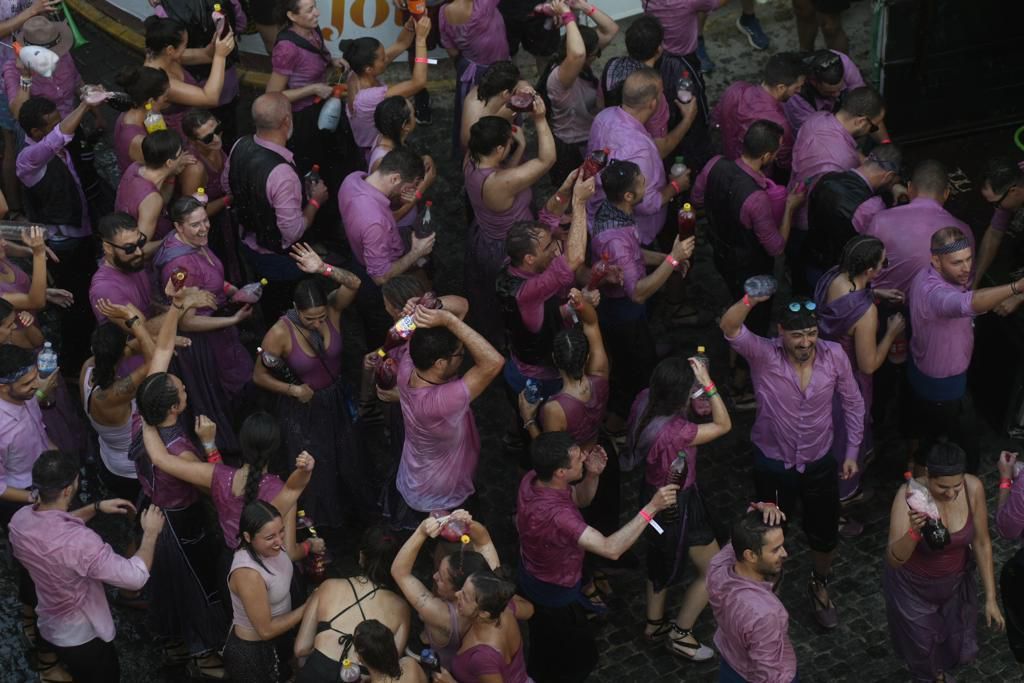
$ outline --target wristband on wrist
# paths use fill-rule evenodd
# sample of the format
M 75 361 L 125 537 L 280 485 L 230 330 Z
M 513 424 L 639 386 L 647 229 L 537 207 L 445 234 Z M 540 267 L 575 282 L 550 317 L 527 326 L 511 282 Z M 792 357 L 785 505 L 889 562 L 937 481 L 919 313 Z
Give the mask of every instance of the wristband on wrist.
M 320 208 L 320 204 L 316 199 L 312 198 L 308 200 L 308 204 L 313 205 L 318 211 Z
M 752 303 L 748 294 L 745 294 L 742 300 L 742 303 L 749 308 L 751 308 L 753 304 Z
M 677 195 L 682 193 L 682 189 L 679 183 L 674 179 L 669 182 L 671 186 Z
M 714 382 L 711 382 L 707 385 L 703 386 L 705 393 L 709 393 L 714 391 L 716 390 L 716 386 Z
M 680 262 L 676 259 L 670 254 L 666 254 L 665 261 L 671 264 L 672 268 L 674 269 L 678 268 Z
M 46 399 L 46 395 L 41 389 L 37 389 L 34 393 L 34 395 L 39 401 L 43 401 Z
M 230 282 L 225 281 L 222 290 L 225 295 L 229 295 L 230 294 L 232 290 L 232 286 Z
M 637 512 L 645 521 L 653 529 L 660 535 L 664 533 L 664 530 L 656 520 L 642 508 Z
M 587 16 L 591 17 L 595 14 L 597 10 L 596 6 L 591 5 L 591 7 L 585 12 Z
M 93 505 L 94 509 L 94 512 L 98 514 L 99 513 L 101 512 L 100 507 L 101 500 L 96 500 Z
M 524 422 L 524 429 L 528 430 L 531 425 L 536 425 L 538 421 L 534 418 L 531 419 Z
M 576 21 L 576 15 L 570 11 L 564 13 L 561 18 L 563 25 L 567 25 Z
M 332 265 L 325 263 L 321 270 L 321 275 L 326 277 L 330 277 L 334 269 Z
M 918 541 L 922 540 L 921 534 L 915 529 L 911 527 L 908 531 L 908 534 L 913 540 Z
M 225 195 L 223 198 L 223 203 L 225 208 L 230 208 L 233 199 L 231 195 Z
M 28 489 L 29 502 L 34 504 L 34 503 L 38 502 L 38 490 L 34 489 Z
M 429 63 L 429 59 L 425 57 L 416 57 L 414 61 L 417 64 L 427 64 Z
M 652 521 L 653 517 L 646 512 L 646 511 L 641 508 L 638 513 L 643 519 L 648 522 L 648 523 Z
M 28 77 L 20 76 L 19 79 L 19 84 L 21 89 L 28 90 L 31 88 L 32 82 L 32 78 Z
M 1012 488 L 1012 479 L 1008 478 L 1000 478 L 999 489 L 1008 489 Z
M 311 553 L 311 543 L 308 539 L 301 544 L 301 545 L 304 549 L 304 555 L 307 556 Z
M 206 452 L 211 452 L 217 450 L 217 446 L 215 442 L 203 442 L 203 447 Z
M 1016 295 L 1020 293 L 1017 288 L 1016 283 L 1015 281 L 1011 281 L 1009 284 L 1011 291 L 1012 295 Z

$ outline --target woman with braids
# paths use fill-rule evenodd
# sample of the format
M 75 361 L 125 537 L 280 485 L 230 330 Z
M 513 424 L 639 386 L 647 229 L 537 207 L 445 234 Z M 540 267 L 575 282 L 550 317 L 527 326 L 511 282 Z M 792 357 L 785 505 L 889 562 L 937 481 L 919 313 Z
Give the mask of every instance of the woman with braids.
M 389 628 L 376 619 L 369 619 L 359 624 L 353 634 L 353 648 L 357 658 L 368 671 L 370 683 L 427 683 L 427 677 L 417 660 L 408 656 L 401 657 L 394 643 L 394 634 Z
M 517 619 L 527 620 L 532 614 L 532 608 L 523 611 L 513 599 L 516 584 L 498 577 L 490 570 L 474 572 L 456 594 L 456 601 L 459 617 L 469 623 L 469 627 L 453 660 L 451 673 L 459 683 L 485 683 L 496 680 L 506 683 L 528 683 L 522 638 Z
M 289 456 L 304 450 L 316 453 L 320 460 L 318 475 L 303 494 L 301 506 L 319 526 L 340 527 L 345 519 L 366 519 L 375 505 L 361 449 L 353 428 L 346 389 L 341 374 L 342 336 L 340 324 L 341 313 L 354 299 L 360 284 L 360 279 L 348 271 L 328 265 L 305 243 L 293 245 L 292 254 L 302 271 L 312 274 L 321 273 L 338 287 L 325 296 L 319 282 L 309 278 L 298 283 L 293 296 L 293 307 L 270 328 L 261 343 L 262 351 L 252 376 L 256 385 L 278 395 L 277 415 L 283 428 L 285 449 Z
M 366 530 L 359 548 L 360 575 L 348 578 L 326 580 L 310 597 L 295 642 L 294 650 L 297 657 L 308 657 L 295 683 L 330 683 L 337 681 L 342 660 L 360 661 L 352 648 L 354 631 L 359 624 L 369 619 L 379 620 L 394 633 L 394 647 L 403 652 L 409 634 L 410 616 L 409 606 L 394 590 L 390 569 L 401 542 L 396 534 L 381 525 Z
M 133 162 L 144 163 L 141 144 L 148 134 L 143 121 L 147 113 L 146 106 L 151 104 L 151 111 L 161 113 L 168 105 L 169 77 L 163 69 L 139 65 L 123 67 L 114 80 L 132 100 L 132 108 L 118 115 L 114 126 L 112 143 L 120 172 L 123 173 Z
M 226 631 L 225 614 L 218 598 L 217 568 L 218 546 L 215 538 L 205 532 L 205 516 L 199 494 L 193 487 L 156 467 L 148 454 L 143 439 L 143 423 L 157 429 L 157 436 L 169 453 L 181 459 L 199 461 L 198 453 L 203 453 L 183 427 L 181 416 L 187 409 L 187 396 L 181 379 L 167 372 L 174 351 L 174 329 L 187 309 L 212 305 L 212 296 L 193 287 L 186 287 L 174 292 L 169 283 L 171 304 L 165 316 L 147 376 L 139 386 L 135 396 L 140 419 L 132 418 L 133 440 L 129 451 L 143 492 L 165 515 L 166 523 L 155 548 L 153 566 L 148 586 L 150 591 L 149 626 L 156 635 L 166 640 L 165 653 L 173 661 L 189 660 L 189 670 L 196 675 L 223 678 L 223 666 L 217 651 L 222 645 Z M 206 457 L 220 457 L 213 446 Z
M 249 683 L 280 683 L 291 680 L 292 671 L 288 663 L 291 659 L 292 643 L 290 633 L 302 619 L 309 603 L 293 608 L 290 588 L 294 571 L 293 562 L 303 555 L 296 545 L 294 526 L 285 524 L 279 510 L 260 499 L 246 505 L 242 511 L 239 529 L 240 547 L 235 551 L 229 572 L 229 580 L 233 617 L 231 627 L 223 653 L 225 669 L 231 680 Z M 308 472 L 313 468 L 313 458 L 303 452 L 297 459 L 297 467 Z
M 624 470 L 630 470 L 638 463 L 645 462 L 645 490 L 657 489 L 670 483 L 670 469 L 678 459 L 685 460 L 685 475 L 678 483 L 677 506 L 660 513 L 657 519 L 666 532 L 659 536 L 648 527 L 644 533 L 648 541 L 646 593 L 647 597 L 645 638 L 653 641 L 669 635 L 667 646 L 672 653 L 691 661 L 704 661 L 714 656 L 714 651 L 697 640 L 692 633 L 694 624 L 708 602 L 706 575 L 711 560 L 719 550 L 703 498 L 696 481 L 697 447 L 721 437 L 731 430 L 731 420 L 722 399 L 710 378 L 706 367 L 699 360 L 671 357 L 657 364 L 652 375 L 649 388 L 641 392 L 634 403 L 629 420 L 626 456 L 622 463 Z M 696 577 L 687 589 L 676 617 L 670 624 L 665 615 L 668 588 L 682 580 L 686 554 L 695 567 Z M 710 402 L 712 422 L 698 425 L 688 420 L 691 387 L 696 376 Z
M 516 112 L 506 105 L 515 92 L 527 92 L 533 95 L 533 86 L 522 80 L 519 69 L 512 61 L 501 61 L 491 65 L 484 73 L 477 84 L 468 92 L 463 104 L 459 136 L 460 152 L 464 152 L 468 147 L 471 127 L 484 116 L 497 116 L 513 122 L 517 117 Z
M 879 316 L 876 301 L 881 299 L 897 304 L 903 303 L 903 293 L 896 290 L 875 290 L 870 287 L 871 282 L 888 264 L 884 244 L 875 237 L 860 235 L 849 240 L 844 248 L 839 265 L 828 270 L 817 283 L 815 294 L 819 334 L 824 339 L 838 342 L 847 354 L 865 404 L 865 433 L 859 455 L 857 473 L 848 479 L 839 478 L 840 501 L 851 501 L 860 497 L 862 472 L 872 447 L 870 424 L 872 397 L 872 375 L 885 361 L 892 343 L 905 328 L 905 320 L 899 312 L 889 317 L 883 334 L 879 334 Z M 833 423 L 835 431 L 833 454 L 841 471 L 845 454 L 846 432 L 841 402 L 837 395 L 833 403 Z M 863 531 L 863 524 L 848 519 L 841 528 L 845 536 L 856 536 Z

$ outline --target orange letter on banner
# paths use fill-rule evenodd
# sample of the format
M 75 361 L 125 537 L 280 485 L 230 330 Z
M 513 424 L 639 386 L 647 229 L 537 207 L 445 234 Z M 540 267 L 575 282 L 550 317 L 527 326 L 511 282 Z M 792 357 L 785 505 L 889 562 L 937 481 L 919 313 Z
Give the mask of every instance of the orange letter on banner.
M 331 15 L 332 24 L 337 28 L 339 38 L 341 37 L 344 31 L 345 13 L 345 0 L 332 0 Z
M 389 11 L 389 3 L 385 0 L 375 0 L 375 16 L 371 25 L 367 27 L 364 22 L 364 7 L 366 0 L 356 0 L 351 9 L 350 16 L 357 26 L 365 28 L 374 28 L 382 24 L 387 18 Z

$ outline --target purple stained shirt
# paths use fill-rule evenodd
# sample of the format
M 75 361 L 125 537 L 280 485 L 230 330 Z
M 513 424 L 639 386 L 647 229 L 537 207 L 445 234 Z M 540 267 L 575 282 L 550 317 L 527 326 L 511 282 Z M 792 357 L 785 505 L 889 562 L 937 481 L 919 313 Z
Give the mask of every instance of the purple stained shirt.
M 759 120 L 768 120 L 782 126 L 784 133 L 773 163 L 782 168 L 790 167 L 795 134 L 785 115 L 783 104 L 770 95 L 761 84 L 739 81 L 726 88 L 712 114 L 712 120 L 720 125 L 724 157 L 736 160 L 741 156 L 743 138 L 752 124 Z
M 115 199 L 115 211 L 124 212 L 138 220 L 139 216 L 139 208 L 142 202 L 153 194 L 160 196 L 163 203 L 159 188 L 139 173 L 144 166 L 134 161 L 125 171 L 119 183 Z M 160 240 L 172 231 L 173 225 L 168 216 L 165 202 L 157 221 L 152 239 Z
M 126 124 L 124 120 L 126 113 L 120 113 L 116 120 L 113 133 L 113 146 L 119 169 L 123 174 L 134 161 L 131 157 L 130 150 L 132 141 L 139 136 L 144 136 L 148 134 L 144 126 L 136 124 Z
M 767 458 L 783 462 L 787 469 L 795 467 L 801 473 L 807 465 L 827 456 L 833 440 L 832 412 L 833 396 L 838 393 L 842 402 L 844 420 L 847 428 L 846 460 L 857 460 L 863 435 L 864 423 L 864 402 L 854 377 L 850 362 L 840 344 L 818 339 L 810 380 L 805 390 L 801 389 L 797 372 L 789 360 L 780 338 L 768 339 L 751 333 L 744 324 L 735 337 L 726 339 L 734 350 L 746 359 L 749 364 L 758 405 L 751 440 Z
M 498 10 L 498 0 L 475 0 L 469 20 L 462 24 L 452 24 L 447 17 L 448 7 L 442 6 L 439 15 L 440 42 L 443 48 L 458 50 L 463 58 L 477 65 L 484 66 L 511 59 L 506 36 L 504 18 Z
M 568 88 L 563 87 L 558 75 L 561 66 L 556 66 L 549 75 L 547 82 L 547 91 L 551 106 L 551 126 L 553 134 L 564 142 L 571 144 L 581 144 L 586 142 L 597 110 L 597 88 L 593 82 L 578 76 Z
M 325 71 L 330 64 L 324 57 L 285 40 L 280 40 L 274 45 L 271 59 L 273 72 L 288 77 L 285 89 L 297 89 L 313 83 L 324 83 Z M 304 110 L 313 104 L 314 97 L 305 97 L 292 103 L 293 112 Z M 312 36 L 303 36 L 317 47 L 323 47 L 323 37 L 317 29 Z
M 152 482 L 143 469 L 143 457 L 135 462 L 139 483 L 144 493 L 152 499 L 153 504 L 162 508 L 183 509 L 199 501 L 199 492 L 188 483 L 180 480 L 152 465 Z M 186 452 L 201 452 L 185 435 L 183 431 L 165 445 L 169 454 L 176 457 Z M 131 417 L 133 445 L 136 441 L 141 442 L 143 424 L 141 416 L 136 411 Z
M 472 410 L 470 391 L 464 379 L 457 377 L 439 386 L 410 387 L 410 380 L 415 369 L 409 354 L 404 354 L 399 362 L 397 383 L 405 428 L 405 438 L 396 481 L 397 488 L 407 504 L 416 511 L 452 510 L 462 505 L 475 491 L 473 481 L 480 455 L 480 441 Z
M 393 264 L 404 256 L 407 250 L 401 238 L 387 196 L 365 181 L 369 174 L 362 172 L 353 172 L 346 177 L 339 188 L 338 203 L 348 242 L 357 261 L 364 266 L 371 277 L 383 278 L 390 270 Z
M 711 559 L 706 580 L 709 600 L 717 626 L 714 642 L 724 660 L 746 681 L 753 683 L 791 683 L 797 675 L 797 660 L 788 632 L 788 612 L 774 592 L 772 582 L 751 580 L 736 574 L 734 567 L 737 560 L 731 543 L 726 545 Z
M 743 226 L 753 231 L 758 241 L 768 254 L 773 257 L 782 254 L 785 248 L 785 243 L 779 231 L 779 225 L 774 216 L 770 199 L 766 191 L 771 184 L 764 174 L 751 168 L 741 159 L 735 159 L 736 165 L 754 180 L 762 190 L 751 193 L 741 206 L 739 219 Z M 712 169 L 724 156 L 718 155 L 709 160 L 698 176 L 694 183 L 691 195 L 692 202 L 699 206 L 705 204 L 708 175 Z
M 1024 476 L 1018 476 L 1013 481 L 1012 488 L 1006 501 L 998 510 L 996 514 L 996 527 L 1001 536 L 1008 540 L 1017 540 L 1024 536 Z
M 48 78 L 33 72 L 30 96 L 46 98 L 56 105 L 62 119 L 68 116 L 76 106 L 77 92 L 82 79 L 70 54 L 61 56 L 51 77 Z M 16 60 L 8 60 L 3 64 L 2 73 L 5 92 L 9 102 L 15 100 L 20 87 L 20 76 Z
M 531 577 L 549 584 L 568 588 L 576 585 L 581 579 L 584 551 L 579 544 L 579 540 L 588 527 L 579 509 L 573 501 L 571 488 L 555 489 L 541 485 L 537 480 L 537 473 L 531 470 L 521 480 L 518 491 L 515 522 L 519 535 L 522 567 Z
M 218 306 L 222 306 L 228 301 L 224 289 L 224 270 L 221 260 L 207 247 L 197 248 L 184 244 L 176 230 L 170 234 L 161 244 L 154 258 L 154 264 L 159 266 L 159 282 L 167 283 L 176 269 L 183 268 L 188 272 L 183 286 L 196 287 L 211 293 L 216 299 Z M 213 313 L 210 308 L 196 309 L 198 315 L 209 315 Z M 168 257 L 174 253 L 173 259 Z
M 488 178 L 503 169 L 498 167 L 480 168 L 467 153 L 463 167 L 465 191 L 473 210 L 474 222 L 479 228 L 480 234 L 491 240 L 504 242 L 513 224 L 522 221 L 529 221 L 533 219 L 533 212 L 531 206 L 533 195 L 532 187 L 527 187 L 521 190 L 512 198 L 512 202 L 508 208 L 501 210 L 494 210 L 487 206 L 484 197 L 484 186 Z
M 418 211 L 419 207 L 418 203 L 414 203 L 411 209 L 402 218 L 397 220 L 396 224 L 403 238 L 403 242 L 406 242 L 408 235 L 419 217 Z M 372 173 L 376 168 L 379 163 L 393 148 L 381 147 L 381 137 L 378 135 L 370 152 L 367 161 L 368 172 Z M 397 198 L 391 201 L 390 205 L 393 212 L 402 206 L 401 200 Z
M 799 92 L 788 100 L 783 106 L 787 118 L 794 132 L 798 132 L 810 116 L 817 112 L 825 111 L 830 113 L 834 110 L 841 95 L 851 90 L 865 85 L 861 72 L 854 62 L 845 54 L 835 50 L 830 50 L 838 55 L 843 64 L 844 72 L 842 90 L 839 97 L 822 98 L 815 96 L 811 102 L 807 100 Z
M 42 181 L 46 173 L 47 166 L 54 157 L 58 157 L 67 167 L 78 192 L 81 209 L 81 225 L 56 225 L 56 230 L 65 237 L 72 238 L 88 237 L 92 234 L 88 207 L 79 177 L 66 146 L 72 141 L 73 137 L 62 132 L 58 124 L 39 143 L 26 136 L 24 146 L 17 156 L 16 163 L 16 173 L 19 180 L 27 187 L 32 187 Z M 52 238 L 56 235 L 55 231 L 48 236 Z
M 244 497 L 234 495 L 232 491 L 233 481 L 239 470 L 220 463 L 215 463 L 213 472 L 210 493 L 219 521 L 225 543 L 229 549 L 234 550 L 239 546 L 239 527 L 241 515 L 244 505 Z M 261 476 L 258 490 L 257 499 L 269 503 L 276 497 L 284 487 L 284 482 L 276 475 L 265 473 Z
M 667 207 L 662 204 L 661 191 L 667 183 L 664 166 L 654 140 L 643 124 L 620 107 L 611 107 L 603 110 L 594 118 L 587 147 L 587 155 L 596 149 L 609 148 L 611 159 L 632 161 L 638 165 L 646 180 L 644 199 L 634 207 L 637 230 L 642 244 L 651 244 L 666 222 Z M 596 192 L 588 203 L 588 213 L 592 221 L 595 210 L 605 198 L 598 174 Z
M 120 270 L 104 261 L 99 266 L 91 281 L 89 291 L 89 302 L 99 325 L 109 320 L 97 309 L 97 299 L 104 298 L 116 304 L 132 304 L 145 315 L 149 313 L 151 306 L 151 275 L 147 270 L 131 273 Z
M 908 204 L 881 211 L 874 215 L 861 232 L 879 239 L 884 243 L 889 264 L 871 283 L 875 289 L 897 289 L 907 294 L 916 275 L 931 264 L 930 239 L 935 232 L 946 227 L 958 227 L 963 231 L 973 252 L 975 245 L 974 235 L 969 226 L 944 209 L 937 200 L 927 197 L 917 197 Z
M 655 17 L 661 22 L 664 32 L 662 47 L 666 52 L 681 56 L 686 56 L 696 51 L 700 24 L 699 13 L 708 13 L 717 9 L 721 3 L 717 0 L 647 0 L 644 4 L 644 12 Z
M 788 188 L 792 192 L 798 183 L 810 180 L 807 189 L 809 193 L 819 177 L 827 172 L 852 170 L 861 164 L 860 154 L 855 140 L 832 113 L 819 112 L 811 115 L 797 134 L 793 150 L 791 179 Z M 794 217 L 795 226 L 805 230 L 807 225 L 807 205 L 805 202 L 797 211 Z
M 910 349 L 914 365 L 924 375 L 938 379 L 956 376 L 966 372 L 970 364 L 974 342 L 974 318 L 976 314 L 972 305 L 973 293 L 970 289 L 949 283 L 930 265 L 916 275 L 909 289 L 910 326 L 913 332 L 910 342 Z
M 374 117 L 376 108 L 387 96 L 388 86 L 384 84 L 368 88 L 360 88 L 354 97 L 349 99 L 349 118 L 354 140 L 363 152 L 367 160 L 379 133 L 375 126 Z
M 606 253 L 610 264 L 618 266 L 623 274 L 623 284 L 604 284 L 600 286 L 601 295 L 612 298 L 633 298 L 637 283 L 647 275 L 643 253 L 635 225 L 620 227 L 606 229 L 591 237 L 591 250 L 592 262 L 597 263 Z
M 59 510 L 40 511 L 33 506 L 26 506 L 14 513 L 9 526 L 10 541 L 14 555 L 28 571 L 35 585 L 38 602 L 36 609 L 40 634 L 51 644 L 61 647 L 76 647 L 97 638 L 110 643 L 115 638 L 115 628 L 103 584 L 130 590 L 140 590 L 148 581 L 149 571 L 141 557 L 125 558 L 118 554 L 79 518 Z
M 0 399 L 0 495 L 9 488 L 29 489 L 32 484 L 32 468 L 41 453 L 51 448 L 37 399 L 33 398 L 19 405 Z
M 539 332 L 544 322 L 545 304 L 551 297 L 566 298 L 574 282 L 574 275 L 564 255 L 557 255 L 542 273 L 534 273 L 509 265 L 508 270 L 510 274 L 524 280 L 516 295 L 516 301 L 522 322 L 528 330 L 535 333 Z M 558 372 L 553 367 L 532 365 L 521 361 L 513 353 L 510 358 L 520 373 L 529 378 L 540 380 L 553 380 L 558 378 Z

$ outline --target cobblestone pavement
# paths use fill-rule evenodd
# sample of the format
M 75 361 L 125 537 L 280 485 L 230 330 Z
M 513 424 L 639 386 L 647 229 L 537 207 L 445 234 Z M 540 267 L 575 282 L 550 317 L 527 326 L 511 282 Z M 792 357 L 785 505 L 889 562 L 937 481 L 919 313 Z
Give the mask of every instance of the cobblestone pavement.
M 881 572 L 890 501 L 903 469 L 899 444 L 883 438 L 878 461 L 866 478 L 876 493 L 859 511 L 867 529 L 861 538 L 841 541 L 835 568 L 834 596 L 843 622 L 831 634 L 818 631 L 811 617 L 805 582 L 811 567 L 798 525 L 791 526 L 782 598 L 791 613 L 791 638 L 796 646 L 802 681 L 905 681 L 909 676 L 890 648 L 881 593 Z M 610 616 L 599 626 L 601 659 L 593 681 L 716 681 L 717 663 L 689 664 L 641 638 L 644 615 L 642 576 L 637 572 L 614 579 Z M 437 288 L 444 293 L 461 291 L 462 258 L 465 229 L 460 168 L 448 159 L 448 129 L 443 123 L 450 115 L 450 88 L 443 83 L 451 68 L 440 67 L 441 87 L 434 91 L 435 125 L 417 130 L 413 141 L 440 161 L 441 175 L 433 190 L 435 217 L 441 227 L 436 253 Z M 501 436 L 512 413 L 501 387 L 496 384 L 475 405 L 482 445 L 479 487 L 483 520 L 491 530 L 507 563 L 516 561 L 515 534 L 511 521 L 518 478 L 513 460 L 504 454 Z M 716 521 L 723 530 L 752 494 L 748 437 L 753 414 L 733 413 L 734 429 L 729 436 L 701 450 L 698 479 Z M 727 366 L 727 351 L 713 316 L 727 303 L 724 287 L 713 271 L 706 242 L 699 242 L 689 293 L 701 310 L 700 325 L 670 330 L 657 310 L 654 315 L 659 354 L 688 353 L 700 343 L 708 347 L 714 370 Z M 124 682 L 170 683 L 186 679 L 183 669 L 164 666 L 139 613 L 114 608 Z M 739 10 L 736 2 L 709 20 L 707 28 L 708 44 L 719 69 L 708 79 L 713 98 L 735 78 L 754 78 L 766 54 L 752 54 L 732 24 Z M 35 680 L 23 657 L 18 632 L 16 593 L 11 571 L 0 564 L 0 683 L 16 683 Z M 91 42 L 75 52 L 86 80 L 112 84 L 117 67 L 139 59 L 83 22 L 82 29 Z M 1021 681 L 1003 636 L 980 626 L 981 653 L 978 662 L 958 673 L 959 681 Z M 795 31 L 787 3 L 757 5 L 760 16 L 776 48 L 795 48 Z M 869 3 L 856 3 L 847 18 L 856 60 L 865 65 L 870 36 Z M 987 490 L 995 491 L 994 454 L 1005 444 L 988 433 L 985 463 Z M 627 515 L 638 507 L 638 480 L 624 482 L 623 509 Z M 710 642 L 715 627 L 709 610 L 704 610 L 695 633 L 704 642 Z M 1016 547 L 998 539 L 995 543 L 997 572 Z M 352 538 L 341 537 L 331 546 L 343 556 L 353 545 Z M 623 52 L 621 36 L 606 52 L 607 56 Z M 678 606 L 679 590 L 671 595 L 669 614 Z M 402 64 L 389 77 L 401 77 L 407 72 Z M 539 186 L 537 195 L 543 198 L 550 189 Z M 642 542 L 636 547 L 642 563 Z M 112 166 L 108 152 L 105 168 Z

